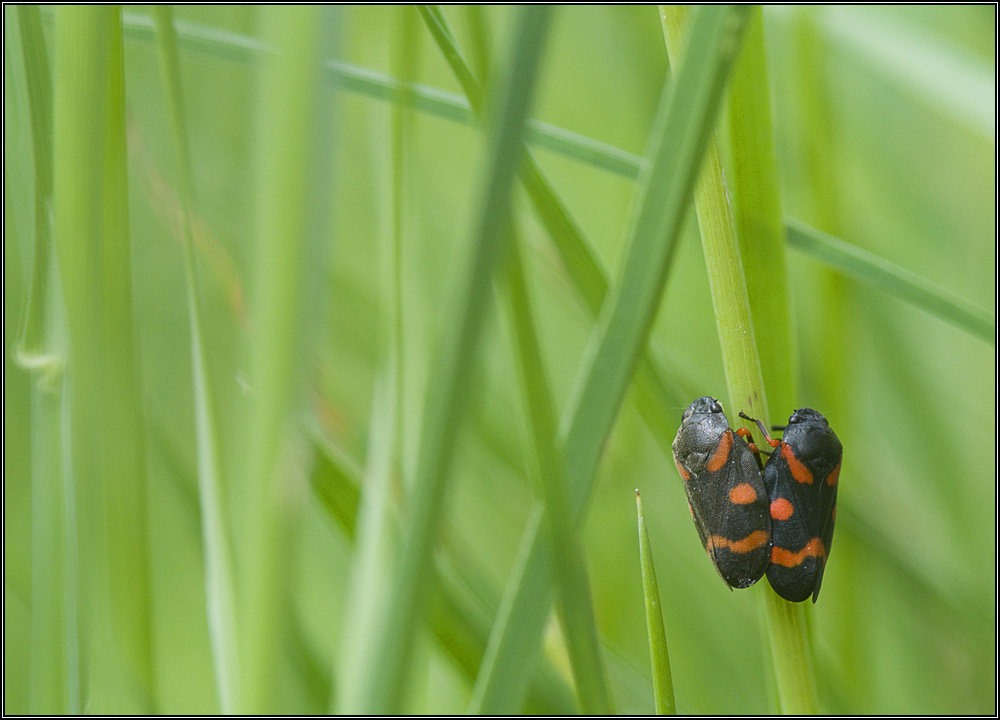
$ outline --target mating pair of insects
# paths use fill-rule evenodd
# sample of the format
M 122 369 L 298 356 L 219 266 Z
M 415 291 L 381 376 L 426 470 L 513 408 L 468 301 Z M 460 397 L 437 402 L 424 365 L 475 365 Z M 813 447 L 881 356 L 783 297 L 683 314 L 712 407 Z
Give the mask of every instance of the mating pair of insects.
M 766 573 L 773 590 L 788 601 L 799 602 L 810 596 L 816 602 L 832 542 L 838 481 L 843 447 L 823 415 L 809 408 L 797 409 L 783 428 L 783 439 L 772 440 L 762 422 L 740 412 L 740 417 L 755 423 L 773 449 L 765 465 L 748 429 L 732 430 L 720 403 L 712 397 L 699 397 L 687 408 L 672 447 L 676 465 L 684 484 L 690 509 L 702 543 L 721 577 L 733 588 L 749 588 Z

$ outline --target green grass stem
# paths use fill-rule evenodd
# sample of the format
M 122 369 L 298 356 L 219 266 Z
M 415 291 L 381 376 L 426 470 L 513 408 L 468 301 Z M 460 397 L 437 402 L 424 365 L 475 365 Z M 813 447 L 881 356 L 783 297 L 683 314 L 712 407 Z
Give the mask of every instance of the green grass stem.
M 308 325 L 315 309 L 306 299 L 310 288 L 308 268 L 323 268 L 323 246 L 313 249 L 310 239 L 316 231 L 307 221 L 313 218 L 310 187 L 318 159 L 315 151 L 320 119 L 319 82 L 321 57 L 327 40 L 324 19 L 317 8 L 268 7 L 260 12 L 261 29 L 276 53 L 263 59 L 258 96 L 255 241 L 254 328 L 249 348 L 253 399 L 246 442 L 245 489 L 248 514 L 242 544 L 241 588 L 243 617 L 240 629 L 240 712 L 257 713 L 272 711 L 276 680 L 273 664 L 287 630 L 287 590 L 292 533 L 301 495 L 299 469 L 294 464 L 292 419 L 302 402 Z
M 64 7 L 57 12 L 54 75 L 53 180 L 54 228 L 71 344 L 70 408 L 72 444 L 71 491 L 76 500 L 82 614 L 91 619 L 82 638 L 87 710 L 100 713 L 105 710 L 148 712 L 154 707 L 150 581 L 145 498 L 144 437 L 132 325 L 131 272 L 124 119 L 124 76 L 120 16 L 115 8 Z
M 198 472 L 208 621 L 220 708 L 226 714 L 234 713 L 240 692 L 235 579 L 224 480 L 218 444 L 219 434 L 214 400 L 205 357 L 199 292 L 195 267 L 193 229 L 194 185 L 192 177 L 181 82 L 180 62 L 172 9 L 163 5 L 152 8 L 157 30 L 157 46 L 178 167 L 178 181 L 183 217 L 184 240 L 181 244 L 186 278 L 197 438 Z
M 34 231 L 27 301 L 24 305 L 16 355 L 17 363 L 34 374 L 31 390 L 31 528 L 31 588 L 32 596 L 29 710 L 36 714 L 65 714 L 79 711 L 79 661 L 72 617 L 77 607 L 72 578 L 75 573 L 74 550 L 68 530 L 75 510 L 65 497 L 67 476 L 63 468 L 64 372 L 67 339 L 56 268 L 52 260 L 52 83 L 38 6 L 17 6 L 17 25 L 20 32 L 20 55 L 6 56 L 11 47 L 5 43 L 6 72 L 23 71 L 31 131 L 34 186 Z M 5 91 L 14 84 L 5 80 Z M 5 181 L 5 208 L 8 187 Z
M 519 12 L 511 52 L 511 65 L 498 87 L 493 122 L 488 124 L 488 158 L 478 200 L 480 207 L 472 236 L 478 240 L 461 291 L 443 319 L 444 337 L 431 370 L 409 511 L 409 524 L 404 528 L 402 550 L 391 587 L 392 607 L 372 639 L 374 659 L 360 670 L 359 704 L 341 708 L 343 712 L 384 713 L 398 709 L 421 606 L 421 585 L 430 561 L 432 544 L 437 535 L 454 442 L 455 429 L 462 407 L 494 268 L 502 254 L 508 219 L 510 195 L 517 168 L 522 128 L 528 109 L 549 14 L 547 8 L 527 7 Z
M 720 153 L 715 142 L 710 142 L 694 196 L 728 388 L 732 414 L 742 411 L 753 416 L 768 418 L 767 403 L 736 226 L 731 213 Z M 802 607 L 785 602 L 769 591 L 766 596 L 768 631 L 781 710 L 793 714 L 815 714 L 817 705 L 810 641 L 804 622 Z M 686 43 L 695 42 L 686 34 L 688 27 L 687 8 L 679 6 L 660 6 L 668 52 L 675 70 Z M 768 244 L 759 228 L 752 238 L 753 243 Z M 787 351 L 790 346 L 786 333 L 779 347 Z M 756 266 L 764 264 L 763 259 L 755 257 Z M 733 124 L 741 120 L 733 117 Z
M 107 21 L 107 67 L 102 154 L 103 197 L 101 207 L 100 283 L 102 380 L 97 390 L 101 396 L 103 493 L 111 587 L 111 609 L 118 632 L 117 642 L 134 674 L 134 688 L 124 683 L 140 707 L 152 710 L 157 706 L 153 660 L 153 600 L 147 496 L 146 434 L 141 393 L 142 386 L 133 305 L 133 273 L 126 126 L 125 60 L 120 8 L 111 8 Z
M 730 80 L 725 127 L 729 133 L 722 144 L 728 161 L 726 177 L 750 307 L 753 311 L 755 334 L 763 379 L 770 403 L 779 408 L 795 407 L 796 366 L 793 355 L 794 343 L 792 329 L 783 220 L 771 111 L 771 90 L 768 78 L 762 10 L 756 6 L 752 12 L 740 57 L 734 65 Z

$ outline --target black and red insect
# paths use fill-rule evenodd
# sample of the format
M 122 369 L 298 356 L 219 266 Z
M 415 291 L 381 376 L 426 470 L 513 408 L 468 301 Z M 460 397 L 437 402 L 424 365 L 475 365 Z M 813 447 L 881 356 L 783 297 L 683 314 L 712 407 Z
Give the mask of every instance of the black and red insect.
M 781 441 L 772 439 L 760 421 L 740 413 L 741 417 L 756 423 L 773 449 L 764 468 L 763 479 L 769 496 L 772 540 L 767 576 L 774 591 L 786 600 L 799 603 L 812 595 L 813 603 L 817 599 L 832 545 L 835 517 L 837 488 L 842 458 L 842 445 L 824 416 L 815 410 L 805 408 L 794 411 L 785 427 L 774 427 L 784 431 Z
M 683 415 L 681 424 L 672 446 L 676 466 L 684 483 L 690 510 L 702 543 L 721 577 L 730 587 L 747 588 L 761 578 L 769 565 L 771 553 L 771 527 L 767 491 L 761 476 L 760 462 L 744 439 L 750 433 L 745 428 L 735 432 L 730 426 L 720 403 L 712 397 L 701 397 L 692 402 Z

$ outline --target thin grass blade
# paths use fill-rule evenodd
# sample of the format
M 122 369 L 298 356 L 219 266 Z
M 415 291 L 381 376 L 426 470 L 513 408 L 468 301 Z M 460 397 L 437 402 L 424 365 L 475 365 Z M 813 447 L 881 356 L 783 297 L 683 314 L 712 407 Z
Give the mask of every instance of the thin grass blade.
M 788 245 L 856 280 L 881 289 L 909 303 L 934 314 L 986 342 L 996 345 L 996 319 L 994 315 L 953 294 L 908 270 L 874 254 L 789 217 L 786 221 Z
M 581 711 L 587 714 L 608 714 L 611 709 L 607 684 L 602 664 L 589 582 L 582 548 L 574 527 L 563 468 L 564 463 L 556 448 L 557 422 L 545 369 L 543 364 L 519 249 L 514 237 L 509 251 L 506 301 L 508 318 L 512 329 L 523 405 L 527 408 L 528 424 L 530 429 L 529 454 L 533 461 L 533 472 L 539 476 L 546 508 L 545 513 L 552 542 L 561 615 Z
M 439 526 L 456 426 L 460 416 L 468 377 L 487 302 L 491 276 L 503 249 L 512 184 L 520 157 L 521 132 L 528 109 L 550 9 L 533 6 L 521 9 L 515 25 L 512 64 L 498 88 L 495 119 L 489 134 L 488 158 L 473 237 L 479 239 L 460 294 L 445 320 L 446 332 L 429 383 L 410 508 L 410 525 L 404 529 L 403 549 L 392 589 L 393 606 L 373 639 L 374 660 L 362 669 L 358 706 L 340 708 L 344 712 L 390 713 L 398 709 L 406 676 L 407 665 L 420 614 L 422 581 L 427 575 L 433 542 Z
M 219 436 L 214 401 L 204 354 L 204 339 L 201 327 L 201 310 L 194 262 L 192 221 L 194 194 L 181 85 L 180 61 L 171 6 L 160 5 L 152 8 L 157 31 L 157 45 L 179 170 L 178 177 L 183 219 L 184 240 L 182 244 L 186 280 L 196 421 L 199 490 L 203 539 L 207 614 L 220 707 L 224 714 L 234 713 L 239 694 L 239 662 L 236 622 L 236 596 L 230 531 L 223 491 L 224 485 L 218 445 Z
M 101 268 L 102 383 L 99 390 L 102 404 L 102 458 L 112 609 L 118 629 L 118 642 L 135 674 L 133 681 L 124 683 L 127 692 L 142 708 L 155 709 L 156 693 L 153 665 L 153 599 L 148 530 L 146 436 L 141 394 L 141 381 L 133 302 L 133 273 L 126 132 L 125 60 L 120 8 L 110 8 L 106 51 L 108 67 L 102 163 L 103 178 Z
M 70 613 L 77 610 L 69 576 L 74 570 L 68 530 L 72 508 L 65 501 L 62 437 L 66 330 L 56 269 L 52 259 L 52 83 L 38 6 L 24 6 L 15 9 L 20 37 L 21 56 L 10 57 L 11 43 L 5 43 L 5 73 L 21 71 L 24 75 L 31 132 L 34 185 L 34 237 L 29 284 L 15 360 L 34 376 L 31 392 L 31 544 L 31 649 L 28 696 L 30 712 L 37 714 L 68 714 L 79 708 L 79 698 L 70 689 L 79 685 L 75 638 L 70 635 Z M 5 214 L 10 204 L 8 198 L 9 185 L 4 182 Z M 5 182 L 12 157 L 5 154 Z M 5 78 L 5 92 L 12 91 L 13 81 Z M 10 231 L 8 242 L 18 243 Z M 27 169 L 14 175 L 28 175 Z
M 660 604 L 660 599 L 653 557 L 639 491 L 636 489 L 636 498 L 638 525 L 640 562 L 642 574 L 653 684 L 654 699 L 657 715 L 676 715 L 676 709 L 666 636 Z

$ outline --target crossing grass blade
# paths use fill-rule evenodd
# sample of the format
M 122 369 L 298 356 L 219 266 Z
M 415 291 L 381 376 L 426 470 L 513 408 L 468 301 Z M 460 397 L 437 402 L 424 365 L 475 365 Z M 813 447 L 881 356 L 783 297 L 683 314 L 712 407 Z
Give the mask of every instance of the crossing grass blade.
M 934 314 L 955 326 L 990 344 L 996 345 L 996 320 L 995 316 L 910 271 L 872 253 L 789 217 L 787 221 L 787 234 L 789 246 L 860 282 L 875 286 L 913 305 Z
M 887 271 L 884 259 L 864 251 L 847 260 L 843 252 L 824 242 L 799 219 L 790 217 L 784 219 L 784 232 L 789 246 L 836 270 L 883 288 L 910 303 L 923 307 L 978 337 L 986 338 L 992 331 L 989 315 L 914 273 Z M 478 86 L 449 32 L 434 38 L 450 49 L 446 56 L 459 76 L 469 78 L 466 98 L 423 84 L 408 84 L 405 88 L 397 77 L 342 61 L 330 60 L 324 63 L 327 79 L 346 91 L 397 104 L 406 96 L 414 110 L 470 126 L 477 122 L 476 103 L 468 99 L 479 96 Z M 531 119 L 526 125 L 525 140 L 529 144 L 626 178 L 638 178 L 642 158 L 622 149 L 544 122 Z M 558 245 L 589 307 L 599 306 L 606 284 L 597 278 L 605 272 L 597 267 L 597 273 L 587 269 L 586 244 L 582 252 L 569 241 L 580 232 L 567 217 L 560 217 L 560 205 L 535 164 L 529 160 L 522 175 L 536 208 L 558 244 L 560 236 L 569 233 L 571 238 Z M 266 48 L 257 38 L 179 20 L 176 24 L 181 46 L 248 64 Z M 154 25 L 147 17 L 125 14 L 126 30 L 136 37 L 147 37 Z M 637 399 L 658 393 L 663 398 L 662 381 L 648 376 L 651 371 L 662 375 L 656 364 L 648 370 L 642 368 L 636 381 L 650 386 L 650 392 L 636 393 Z M 962 85 L 976 84 L 981 73 L 967 63 L 957 68 Z M 679 394 L 667 404 L 676 405 L 686 397 Z M 739 99 L 734 98 L 733 112 L 739 114 Z M 750 87 L 755 97 L 760 98 L 760 88 Z M 763 155 L 766 148 L 757 145 L 756 151 Z M 773 365 L 776 359 L 765 361 L 765 368 Z M 643 410 L 647 418 L 656 410 Z

